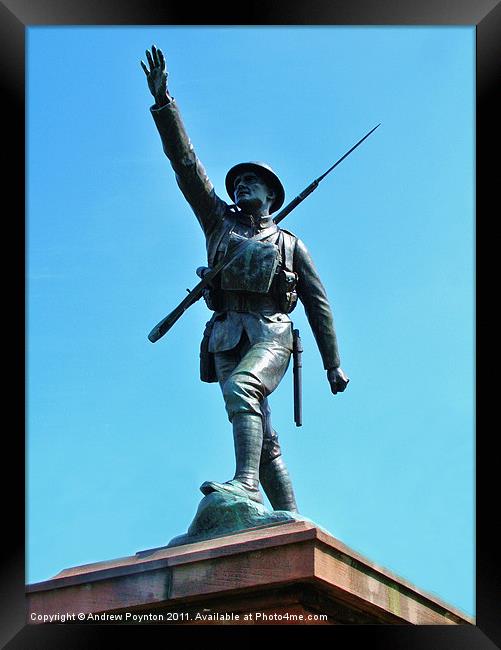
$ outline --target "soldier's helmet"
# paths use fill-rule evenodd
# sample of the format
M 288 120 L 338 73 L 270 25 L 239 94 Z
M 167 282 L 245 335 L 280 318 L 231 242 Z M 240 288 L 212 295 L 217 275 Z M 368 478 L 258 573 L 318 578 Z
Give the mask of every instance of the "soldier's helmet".
M 252 161 L 240 163 L 232 167 L 227 173 L 225 183 L 228 194 L 234 202 L 234 182 L 236 177 L 243 172 L 247 170 L 252 171 L 264 179 L 271 189 L 275 191 L 276 197 L 270 208 L 271 213 L 276 212 L 283 205 L 285 198 L 285 190 L 279 178 L 270 166 L 263 162 Z

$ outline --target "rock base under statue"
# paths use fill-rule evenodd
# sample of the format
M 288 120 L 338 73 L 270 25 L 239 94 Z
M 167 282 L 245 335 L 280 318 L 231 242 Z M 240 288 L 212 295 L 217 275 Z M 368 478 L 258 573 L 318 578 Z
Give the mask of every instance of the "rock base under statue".
M 217 492 L 212 492 L 204 497 L 199 504 L 196 514 L 186 534 L 176 536 L 168 543 L 167 548 L 215 538 L 250 529 L 297 521 L 310 521 L 296 513 L 285 511 L 270 511 L 263 505 L 243 497 Z

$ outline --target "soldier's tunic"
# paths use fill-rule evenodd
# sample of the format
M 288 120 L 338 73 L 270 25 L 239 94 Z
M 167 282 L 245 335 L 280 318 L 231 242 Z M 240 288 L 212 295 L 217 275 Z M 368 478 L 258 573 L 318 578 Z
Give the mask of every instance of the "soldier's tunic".
M 210 332 L 208 350 L 214 355 L 215 377 L 221 386 L 229 419 L 237 413 L 250 413 L 262 416 L 264 433 L 263 460 L 275 457 L 280 454 L 277 437 L 271 426 L 269 406 L 266 399 L 278 385 L 288 367 L 292 350 L 292 323 L 289 315 L 280 309 L 274 282 L 266 294 L 224 288 L 225 282 L 224 276 L 221 281 L 220 304 L 208 325 Z M 284 265 L 283 234 L 270 217 L 263 217 L 258 222 L 217 196 L 204 168 L 196 155 L 182 122 L 176 102 L 172 99 L 166 106 L 150 109 L 162 141 L 163 148 L 175 172 L 177 183 L 194 212 L 205 234 L 208 263 L 211 268 L 220 260 L 226 251 L 231 236 L 238 235 L 249 238 L 269 229 L 271 233 L 262 241 L 276 245 L 279 249 L 279 264 Z M 293 249 L 293 270 L 297 275 L 297 294 L 303 305 L 318 346 L 325 369 L 338 367 L 340 363 L 332 314 L 325 291 L 309 253 L 300 239 L 283 231 Z

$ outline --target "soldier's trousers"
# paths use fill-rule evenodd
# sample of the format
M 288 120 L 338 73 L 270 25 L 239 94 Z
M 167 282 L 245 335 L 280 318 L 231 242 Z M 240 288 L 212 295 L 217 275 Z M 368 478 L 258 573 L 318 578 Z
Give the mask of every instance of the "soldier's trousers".
M 288 367 L 291 355 L 290 350 L 273 342 L 257 343 L 251 346 L 245 333 L 236 347 L 228 351 L 214 353 L 215 368 L 218 380 L 221 387 L 229 420 L 232 421 L 234 416 L 238 413 L 247 413 L 261 416 L 263 423 L 263 442 L 261 464 L 264 464 L 281 455 L 278 437 L 271 425 L 271 413 L 267 398 L 278 386 Z

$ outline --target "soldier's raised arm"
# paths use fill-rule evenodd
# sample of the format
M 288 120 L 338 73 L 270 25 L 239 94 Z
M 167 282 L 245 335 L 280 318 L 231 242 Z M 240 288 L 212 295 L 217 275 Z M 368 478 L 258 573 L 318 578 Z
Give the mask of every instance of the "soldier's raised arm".
M 186 199 L 192 208 L 206 235 L 210 235 L 221 223 L 229 208 L 227 204 L 215 194 L 214 188 L 195 152 L 182 121 L 176 101 L 169 92 L 167 85 L 167 73 L 164 53 L 153 45 L 150 51 L 146 50 L 147 65 L 141 60 L 141 66 L 146 76 L 149 89 L 156 103 L 150 109 L 161 138 L 164 151 L 170 162 L 175 173 L 177 182 Z

